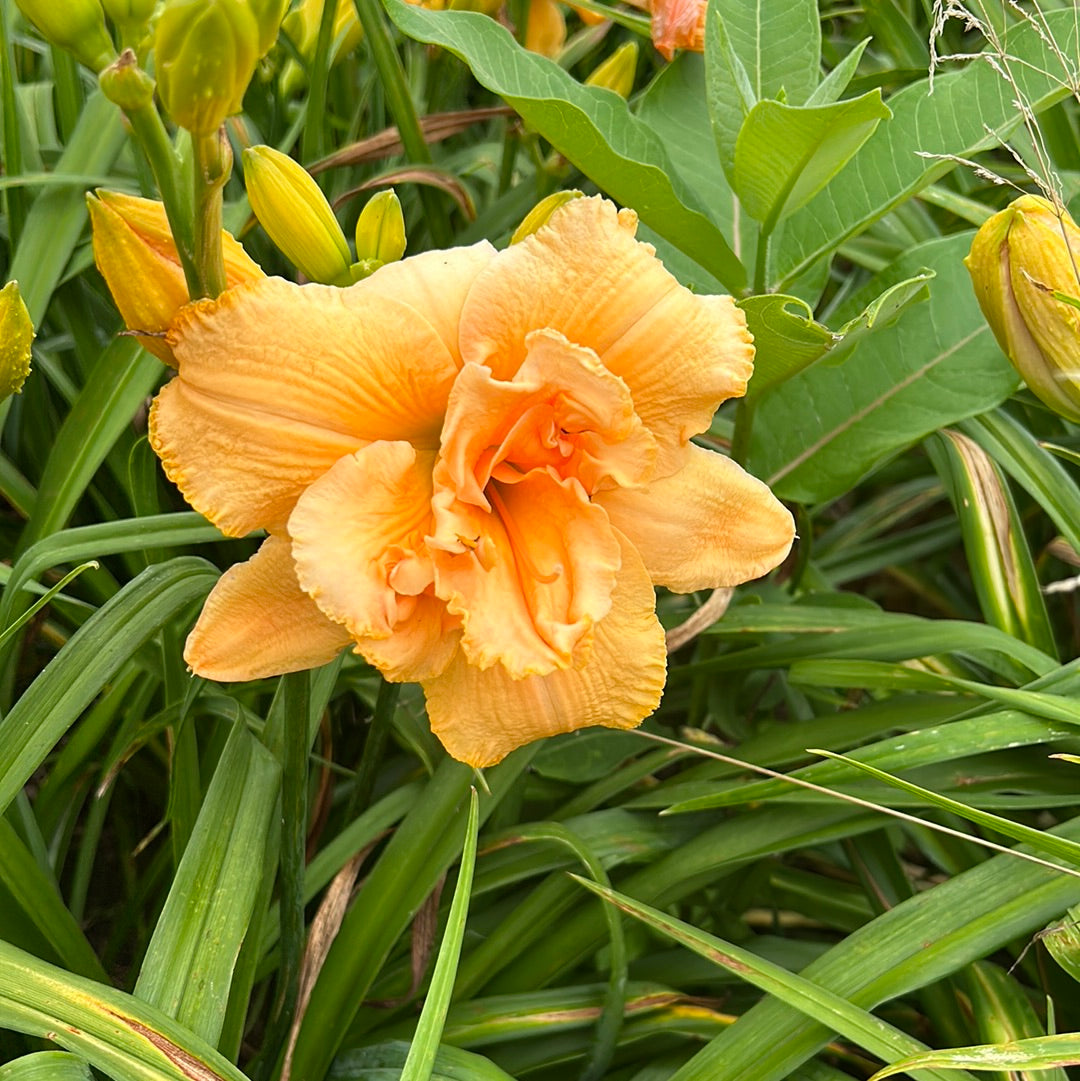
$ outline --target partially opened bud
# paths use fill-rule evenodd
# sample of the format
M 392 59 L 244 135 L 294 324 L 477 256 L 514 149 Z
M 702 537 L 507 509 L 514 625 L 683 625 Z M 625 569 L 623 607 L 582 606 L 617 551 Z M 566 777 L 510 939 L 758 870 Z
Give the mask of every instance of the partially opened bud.
M 22 299 L 16 282 L 11 281 L 0 290 L 0 402 L 20 390 L 30 370 L 32 340 L 35 335 L 29 314 Z
M 155 35 L 156 72 L 161 100 L 173 121 L 196 136 L 214 134 L 227 117 L 241 111 L 243 96 L 252 77 L 258 59 L 259 29 L 256 18 L 244 0 L 169 0 L 158 20 Z
M 99 0 L 16 0 L 19 9 L 49 43 L 70 53 L 83 64 L 97 72 L 112 62 L 116 55 L 115 48 L 106 28 L 104 14 Z
M 372 261 L 379 265 L 400 260 L 404 254 L 407 242 L 404 220 L 400 202 L 392 188 L 375 195 L 364 207 L 357 221 L 355 236 L 357 261 Z
M 98 191 L 97 197 L 88 196 L 95 259 L 127 328 L 139 332 L 140 343 L 161 360 L 174 364 L 172 353 L 165 341 L 164 334 L 178 311 L 190 301 L 184 274 L 162 203 L 116 192 Z M 222 238 L 227 287 L 231 288 L 245 281 L 263 276 L 263 272 L 231 235 L 223 231 Z
M 512 235 L 510 243 L 515 244 L 532 235 L 548 222 L 554 212 L 567 203 L 583 196 L 580 190 L 572 189 L 552 193 L 540 201 L 526 216 Z
M 634 42 L 627 42 L 621 46 L 596 68 L 586 79 L 586 85 L 602 87 L 613 91 L 623 98 L 628 98 L 633 88 L 638 56 L 638 45 Z
M 1058 414 L 1080 423 L 1080 309 L 1070 299 L 1080 297 L 1077 269 L 1080 264 L 1080 231 L 1064 210 L 1060 219 L 1049 201 L 1035 196 L 1023 196 L 985 222 L 977 233 L 965 263 L 970 272 L 979 304 L 1001 347 L 1034 394 Z
M 303 167 L 288 156 L 268 146 L 258 145 L 245 150 L 243 155 L 245 182 L 253 211 L 272 241 L 309 280 L 326 284 L 348 284 L 351 258 L 346 239 L 333 211 L 319 187 Z

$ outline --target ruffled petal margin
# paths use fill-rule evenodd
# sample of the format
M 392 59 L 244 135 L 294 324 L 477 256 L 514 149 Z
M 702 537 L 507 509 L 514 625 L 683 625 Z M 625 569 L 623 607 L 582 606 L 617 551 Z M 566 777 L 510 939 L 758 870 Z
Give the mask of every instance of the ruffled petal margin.
M 516 748 L 538 739 L 595 725 L 626 729 L 635 727 L 659 705 L 666 674 L 665 634 L 655 615 L 655 594 L 647 571 L 630 544 L 621 537 L 622 561 L 609 614 L 596 626 L 591 655 L 585 666 L 514 680 L 501 664 L 481 671 L 459 651 L 439 678 L 423 682 L 432 730 L 454 758 L 477 767 L 492 766 Z
M 641 555 L 654 583 L 677 592 L 736 585 L 760 577 L 778 565 L 788 554 L 796 531 L 791 513 L 777 500 L 768 487 L 725 456 L 691 445 L 682 452 L 683 465 L 677 472 L 642 489 L 599 492 L 594 500 L 606 509 L 614 526 L 625 534 Z
M 330 662 L 352 640 L 345 629 L 327 618 L 298 586 L 288 540 L 271 535 L 251 559 L 226 570 L 211 593 L 185 647 L 184 658 L 195 674 L 218 682 L 240 682 L 316 667 Z

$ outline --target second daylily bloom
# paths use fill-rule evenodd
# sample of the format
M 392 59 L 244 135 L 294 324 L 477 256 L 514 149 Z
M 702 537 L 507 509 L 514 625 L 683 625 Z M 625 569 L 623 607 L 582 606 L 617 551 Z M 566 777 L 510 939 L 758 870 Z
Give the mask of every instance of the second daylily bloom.
M 265 528 L 268 538 L 254 557 L 223 574 L 188 641 L 185 656 L 195 673 L 220 681 L 248 680 L 325 663 L 350 644 L 390 679 L 422 682 L 433 730 L 455 758 L 483 767 L 533 739 L 590 725 L 633 728 L 658 705 L 665 678 L 665 636 L 655 614 L 654 584 L 682 592 L 738 584 L 769 571 L 785 557 L 794 536 L 791 516 L 763 485 L 727 458 L 688 442 L 707 429 L 718 403 L 743 393 L 752 368 L 753 345 L 731 298 L 695 295 L 675 282 L 648 245 L 635 241 L 636 215 L 595 197 L 568 203 L 534 234 L 498 254 L 489 244 L 427 253 L 390 265 L 346 290 L 260 279 L 184 309 L 169 332 L 180 373 L 160 394 L 150 415 L 151 442 L 189 502 L 231 536 Z

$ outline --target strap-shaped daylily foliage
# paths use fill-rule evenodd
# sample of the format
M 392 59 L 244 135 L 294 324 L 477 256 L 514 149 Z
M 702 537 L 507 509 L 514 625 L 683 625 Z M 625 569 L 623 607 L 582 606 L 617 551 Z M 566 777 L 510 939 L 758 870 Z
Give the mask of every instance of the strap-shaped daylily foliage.
M 406 258 L 345 289 L 258 277 L 179 311 L 166 337 L 180 374 L 160 393 L 150 413 L 150 441 L 187 500 L 226 534 L 269 533 L 256 555 L 221 577 L 187 643 L 185 658 L 196 674 L 218 681 L 250 680 L 324 664 L 350 644 L 390 680 L 422 683 L 433 730 L 453 756 L 474 765 L 491 765 L 525 742 L 587 726 L 633 727 L 658 706 L 665 678 L 665 640 L 655 613 L 654 585 L 682 592 L 737 584 L 768 572 L 786 556 L 794 535 L 792 517 L 762 484 L 725 456 L 691 445 L 724 400 L 743 394 L 752 369 L 752 339 L 730 297 L 697 296 L 677 283 L 648 246 L 635 240 L 636 215 L 597 197 L 570 202 L 534 235 L 500 253 L 485 243 Z

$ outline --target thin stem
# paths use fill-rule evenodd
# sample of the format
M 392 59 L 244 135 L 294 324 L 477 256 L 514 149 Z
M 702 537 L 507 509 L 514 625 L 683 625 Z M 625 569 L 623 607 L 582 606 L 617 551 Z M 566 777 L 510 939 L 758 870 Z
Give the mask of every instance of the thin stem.
M 766 231 L 764 227 L 760 227 L 755 261 L 754 284 L 754 294 L 761 294 L 768 291 L 767 280 L 767 266 L 771 237 L 771 231 Z
M 309 90 L 306 107 L 307 122 L 303 131 L 301 147 L 302 160 L 306 162 L 317 160 L 325 155 L 325 125 L 322 121 L 325 110 L 327 87 L 331 63 L 330 51 L 333 43 L 333 32 L 337 9 L 336 1 L 323 3 L 315 50 L 309 71 Z
M 173 147 L 159 113 L 152 102 L 126 112 L 134 135 L 149 163 L 164 204 L 166 214 L 184 273 L 190 296 L 194 298 L 201 295 L 199 288 L 200 281 L 196 260 L 190 195 L 180 183 L 180 160 Z
M 379 767 L 382 761 L 388 741 L 401 684 L 384 681 L 380 685 L 369 730 L 364 747 L 354 789 L 349 802 L 346 821 L 351 821 L 366 809 L 370 803 Z
M 431 164 L 432 160 L 429 148 L 422 131 L 401 61 L 389 32 L 378 0 L 353 0 L 355 8 L 377 69 L 390 112 L 393 116 L 407 155 L 415 164 Z M 448 218 L 436 191 L 425 185 L 420 185 L 419 194 L 434 242 L 440 247 L 448 247 L 453 239 Z
M 192 149 L 194 204 L 194 230 L 195 264 L 198 277 L 198 292 L 192 294 L 192 299 L 199 297 L 217 297 L 225 290 L 226 284 L 222 243 L 222 216 L 223 188 L 231 170 L 232 153 L 223 128 L 214 134 L 205 136 L 193 136 Z
M 732 458 L 738 463 L 744 465 L 748 457 L 755 413 L 755 404 L 747 402 L 744 397 L 737 403 L 731 450 Z

